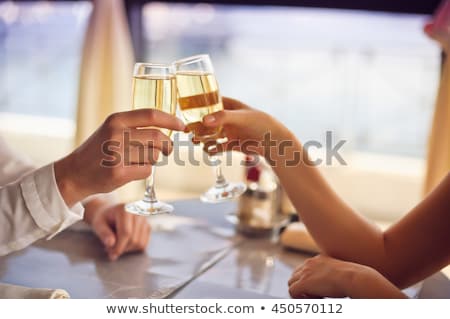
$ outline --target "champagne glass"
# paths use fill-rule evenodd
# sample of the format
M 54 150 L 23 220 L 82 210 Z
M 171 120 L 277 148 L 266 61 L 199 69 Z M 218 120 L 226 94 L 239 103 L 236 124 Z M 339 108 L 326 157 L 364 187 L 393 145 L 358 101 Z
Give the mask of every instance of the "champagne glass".
M 208 114 L 223 110 L 223 105 L 210 57 L 206 55 L 197 55 L 173 62 L 176 75 L 179 107 L 188 129 L 203 143 L 214 141 L 217 145 L 222 138 L 222 128 L 211 128 L 205 127 L 202 123 L 202 118 Z M 200 196 L 202 201 L 210 203 L 218 203 L 237 198 L 247 189 L 245 183 L 232 183 L 227 181 L 223 175 L 221 165 L 215 156 L 209 156 L 209 161 L 215 163 L 215 170 L 216 176 L 215 185 Z
M 134 69 L 132 91 L 132 109 L 139 109 L 146 108 L 155 109 L 171 114 L 175 114 L 176 110 L 176 81 L 172 66 L 164 64 L 144 63 L 136 63 Z M 151 174 L 146 180 L 146 185 L 143 199 L 135 202 L 129 203 L 125 206 L 127 212 L 139 215 L 148 216 L 173 212 L 173 206 L 157 200 L 155 190 L 155 175 L 156 167 L 153 165 Z M 171 135 L 171 130 L 162 129 L 163 133 L 169 136 Z

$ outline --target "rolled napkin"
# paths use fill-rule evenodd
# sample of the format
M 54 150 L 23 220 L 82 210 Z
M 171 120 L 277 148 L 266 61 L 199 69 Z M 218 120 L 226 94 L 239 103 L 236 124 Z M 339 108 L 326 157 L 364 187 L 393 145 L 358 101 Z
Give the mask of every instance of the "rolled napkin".
M 60 289 L 33 288 L 8 284 L 0 283 L 0 299 L 66 299 L 71 298 L 67 291 Z
M 288 248 L 313 253 L 319 253 L 320 250 L 316 243 L 307 230 L 304 224 L 300 222 L 296 222 L 289 224 L 286 228 L 282 233 L 280 237 L 280 241 L 282 245 Z
M 304 224 L 300 222 L 295 222 L 290 224 L 289 224 L 283 232 L 280 237 L 280 241 L 283 246 L 293 249 L 307 252 L 316 253 L 320 253 L 320 249 L 312 237 L 309 233 Z M 383 232 L 390 227 L 391 223 L 387 222 L 377 221 L 373 223 L 378 226 Z

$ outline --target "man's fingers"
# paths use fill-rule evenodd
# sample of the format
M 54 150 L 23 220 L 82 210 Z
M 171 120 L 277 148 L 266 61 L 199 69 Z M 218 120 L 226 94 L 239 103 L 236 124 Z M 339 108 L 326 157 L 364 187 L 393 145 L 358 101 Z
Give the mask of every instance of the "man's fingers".
M 144 232 L 144 240 L 146 244 L 146 248 L 147 247 L 150 241 L 151 237 L 151 225 L 147 222 L 146 221 L 147 227 L 145 227 Z
M 133 222 L 132 215 L 127 213 L 124 211 L 116 214 L 116 221 L 117 239 L 116 244 L 112 250 L 110 256 L 111 260 L 116 260 L 125 250 L 132 236 L 133 228 Z
M 152 109 L 137 109 L 137 110 L 115 113 L 110 115 L 107 120 L 112 126 L 119 126 L 132 128 L 141 127 L 157 127 L 164 128 L 172 130 L 182 131 L 186 128 L 183 122 L 175 116 L 158 110 Z
M 142 226 L 139 238 L 140 247 L 140 250 L 144 251 L 147 247 L 150 239 L 151 227 L 146 218 L 143 218 L 142 222 Z
M 140 247 L 141 249 L 139 250 L 145 251 L 148 245 L 150 239 L 151 227 L 147 220 L 144 218 L 143 217 L 142 226 L 144 227 L 142 227 L 139 239 Z
M 127 246 L 127 251 L 144 251 L 146 248 L 148 243 L 150 226 L 147 221 L 144 217 L 136 216 L 135 217 L 135 225 L 132 239 L 129 243 L 128 248 Z
M 152 169 L 152 165 L 150 164 L 133 164 L 128 166 L 121 170 L 120 171 L 118 178 L 125 180 L 126 180 L 126 182 L 137 180 L 141 180 L 146 178 L 151 175 Z
M 94 225 L 93 229 L 94 231 L 105 246 L 107 248 L 113 247 L 115 245 L 116 241 L 116 236 L 113 230 L 109 224 L 108 223 L 106 219 L 101 219 Z
M 159 158 L 160 150 L 155 148 L 150 148 L 142 149 L 135 148 L 128 150 L 125 154 L 126 159 L 124 161 L 124 165 L 127 167 L 131 165 L 155 165 L 155 163 L 157 163 Z
M 124 133 L 128 134 L 124 137 L 124 147 L 126 150 L 141 149 L 158 149 L 162 151 L 164 155 L 170 154 L 173 148 L 173 144 L 170 138 L 159 130 L 157 129 L 132 129 Z

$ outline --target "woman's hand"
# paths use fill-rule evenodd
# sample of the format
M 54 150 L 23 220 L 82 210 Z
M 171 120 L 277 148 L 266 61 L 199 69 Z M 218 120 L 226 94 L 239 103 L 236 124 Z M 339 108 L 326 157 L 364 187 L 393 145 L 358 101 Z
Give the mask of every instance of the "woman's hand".
M 172 143 L 169 137 L 165 135 L 158 129 L 147 127 L 154 127 L 182 131 L 185 127 L 181 120 L 169 114 L 160 111 L 149 109 L 140 109 L 138 110 L 111 114 L 105 121 L 82 145 L 69 155 L 54 163 L 55 178 L 61 195 L 69 207 L 88 196 L 93 194 L 110 192 L 120 186 L 134 180 L 144 179 L 150 174 L 152 165 L 156 160 L 160 151 L 166 155 L 172 151 Z
M 222 127 L 222 135 L 227 138 L 227 142 L 218 145 L 211 150 L 210 147 L 216 141 L 205 142 L 205 151 L 211 154 L 226 151 L 238 151 L 248 154 L 265 156 L 265 141 L 278 141 L 289 135 L 289 131 L 279 122 L 269 115 L 261 111 L 256 110 L 234 99 L 223 97 L 224 110 L 208 115 L 203 118 L 203 124 L 208 127 Z M 194 136 L 193 143 L 201 143 Z
M 113 205 L 109 205 L 101 200 L 94 199 L 86 205 L 84 220 L 91 226 L 94 232 L 104 245 L 107 253 L 110 260 L 115 260 L 123 254 L 130 252 L 140 252 L 145 251 L 150 238 L 151 228 L 145 217 L 130 214 L 125 211 L 123 204 Z
M 323 297 L 340 297 L 363 298 L 405 298 L 406 296 L 396 287 L 379 273 L 372 268 L 362 265 L 343 261 L 322 255 L 319 255 L 309 259 L 295 270 L 291 278 L 288 283 L 290 295 L 294 298 Z

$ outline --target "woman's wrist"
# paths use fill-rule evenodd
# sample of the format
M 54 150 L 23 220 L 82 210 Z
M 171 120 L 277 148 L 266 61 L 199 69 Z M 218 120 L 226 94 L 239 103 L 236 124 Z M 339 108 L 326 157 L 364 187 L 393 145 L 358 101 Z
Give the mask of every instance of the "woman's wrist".
M 367 276 L 365 266 L 360 265 L 351 263 L 348 263 L 348 267 L 344 271 L 344 275 L 338 276 L 339 280 L 339 284 L 342 288 L 343 291 L 347 297 L 354 298 L 364 298 L 363 295 L 367 285 L 368 285 L 367 281 Z
M 402 299 L 407 297 L 404 293 L 387 279 L 374 269 L 367 266 L 355 264 L 357 265 L 348 275 L 344 280 L 348 281 L 345 283 L 346 295 L 352 298 L 369 298 L 392 299 Z
M 282 142 L 283 141 L 292 139 L 292 138 L 296 136 L 284 125 L 275 118 L 270 115 L 266 113 L 264 113 L 266 117 L 262 120 L 267 124 L 261 124 L 263 125 L 270 128 L 270 134 L 267 134 L 270 136 L 271 140 L 277 142 L 278 144 Z
M 273 123 L 269 123 L 271 128 L 270 133 L 265 135 L 262 142 L 263 148 L 263 153 L 262 155 L 270 165 L 275 166 L 285 166 L 290 162 L 295 160 L 299 156 L 296 154 L 301 154 L 301 145 L 293 133 L 287 128 L 276 120 L 272 118 Z

